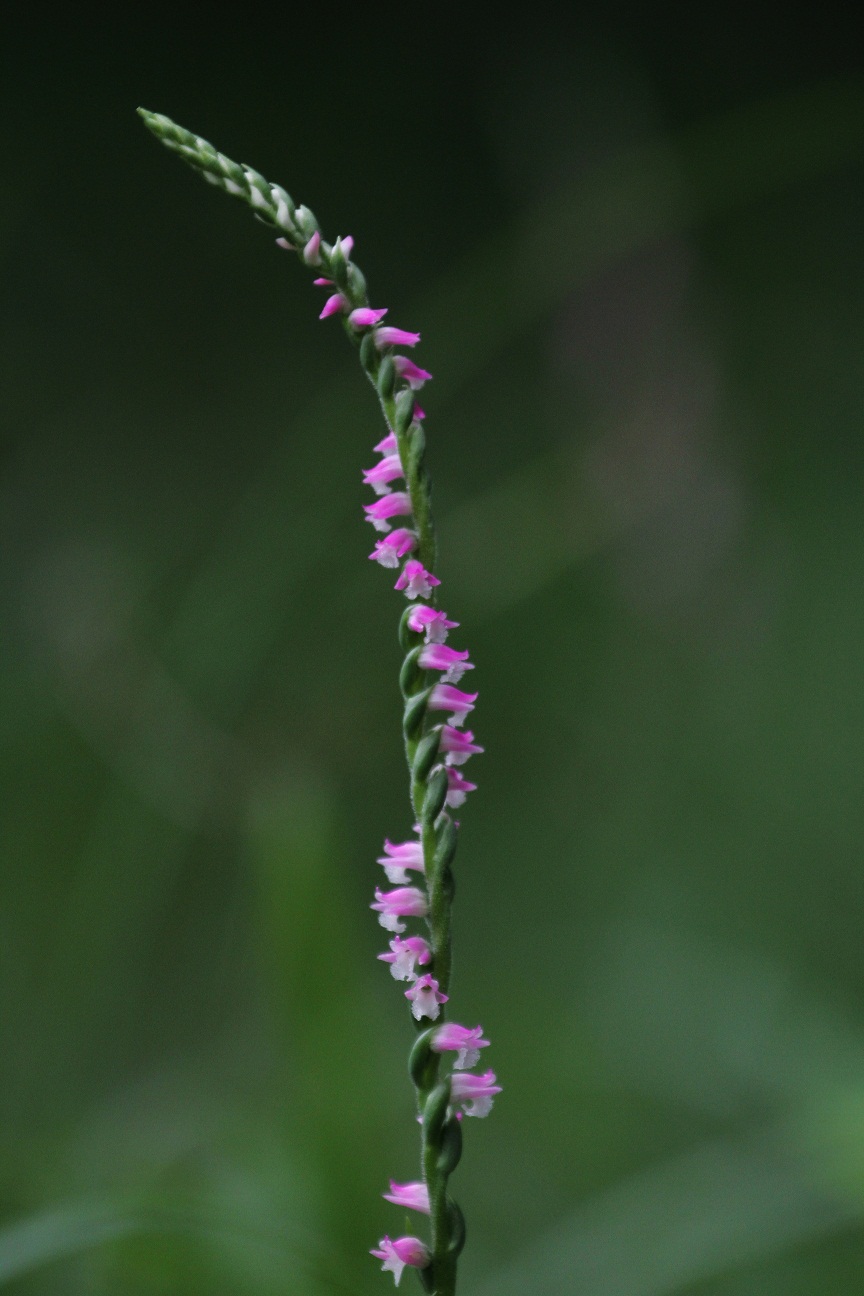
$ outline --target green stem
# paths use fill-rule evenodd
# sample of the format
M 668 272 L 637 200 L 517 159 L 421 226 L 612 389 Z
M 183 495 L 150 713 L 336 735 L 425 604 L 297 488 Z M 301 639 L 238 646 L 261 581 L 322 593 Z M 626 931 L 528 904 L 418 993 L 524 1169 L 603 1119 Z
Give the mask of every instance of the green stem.
M 438 1148 L 428 1139 L 423 1146 L 423 1160 L 424 1178 L 429 1188 L 434 1296 L 453 1296 L 456 1290 L 457 1258 L 450 1252 L 450 1217 L 446 1178 L 437 1169 Z

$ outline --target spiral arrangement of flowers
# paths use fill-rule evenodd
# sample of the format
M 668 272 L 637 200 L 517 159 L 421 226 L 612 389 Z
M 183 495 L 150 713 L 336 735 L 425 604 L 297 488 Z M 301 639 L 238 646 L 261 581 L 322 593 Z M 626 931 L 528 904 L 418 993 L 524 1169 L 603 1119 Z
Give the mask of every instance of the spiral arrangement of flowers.
M 278 231 L 277 243 L 317 271 L 315 284 L 329 290 L 319 318 L 338 316 L 358 351 L 361 365 L 377 393 L 388 431 L 374 448 L 380 459 L 362 475 L 377 498 L 363 507 L 366 517 L 380 536 L 368 558 L 399 573 L 393 588 L 408 600 L 399 627 L 404 655 L 399 681 L 404 701 L 403 730 L 410 785 L 413 837 L 400 843 L 385 840 L 379 861 L 391 890 L 376 889 L 371 907 L 392 939 L 380 959 L 389 965 L 392 978 L 409 986 L 404 992 L 417 1032 L 409 1062 L 422 1131 L 421 1178 L 404 1184 L 392 1180 L 385 1201 L 429 1217 L 429 1238 L 385 1236 L 371 1252 L 398 1283 L 406 1266 L 414 1268 L 431 1296 L 453 1296 L 465 1229 L 462 1212 L 449 1193 L 448 1182 L 462 1155 L 462 1117 L 485 1117 L 500 1089 L 493 1071 L 473 1072 L 488 1044 L 481 1026 L 468 1027 L 446 1019 L 450 985 L 453 872 L 459 825 L 452 814 L 477 787 L 460 772 L 468 759 L 484 751 L 464 725 L 479 696 L 457 686 L 472 666 L 468 652 L 448 645 L 448 635 L 459 626 L 438 607 L 435 538 L 425 457 L 424 413 L 415 394 L 433 377 L 402 352 L 419 344 L 420 334 L 381 323 L 389 311 L 369 306 L 365 278 L 352 259 L 354 241 L 349 235 L 327 244 L 312 212 L 251 168 L 229 160 L 205 140 L 181 128 L 165 116 L 138 109 L 152 133 L 214 185 L 247 202 L 260 220 Z M 421 928 L 408 933 L 406 920 Z

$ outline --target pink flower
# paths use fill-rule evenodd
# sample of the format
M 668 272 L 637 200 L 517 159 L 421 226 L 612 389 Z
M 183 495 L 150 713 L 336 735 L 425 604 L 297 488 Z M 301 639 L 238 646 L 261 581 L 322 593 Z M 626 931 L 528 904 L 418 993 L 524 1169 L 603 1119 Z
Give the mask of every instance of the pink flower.
M 458 627 L 459 623 L 448 620 L 444 612 L 438 611 L 425 604 L 416 604 L 411 610 L 407 619 L 407 623 L 410 629 L 417 633 L 425 632 L 425 640 L 427 644 L 440 644 L 445 642 L 449 630 Z
M 413 414 L 414 421 L 423 421 L 426 417 L 425 411 L 415 402 Z
M 383 455 L 388 455 L 398 450 L 398 445 L 395 433 L 391 431 L 379 443 L 375 445 L 374 450 Z
M 440 731 L 439 751 L 445 755 L 445 764 L 452 766 L 459 766 L 464 765 L 471 755 L 483 753 L 485 749 L 478 745 L 474 744 L 474 734 L 470 731 L 463 732 L 458 729 L 448 725 L 443 725 Z
M 391 488 L 389 483 L 404 476 L 403 468 L 399 454 L 395 453 L 386 456 L 380 460 L 378 464 L 363 473 L 363 483 L 371 486 L 377 495 L 388 494 Z
M 320 250 L 321 238 L 320 233 L 316 230 L 305 245 L 303 249 L 302 256 L 305 263 L 310 266 L 320 264 Z
M 427 598 L 431 595 L 432 587 L 440 585 L 440 580 L 425 569 L 418 560 L 409 560 L 405 565 L 401 574 L 394 586 L 396 590 L 404 591 L 408 599 Z
M 415 391 L 422 387 L 426 382 L 432 379 L 431 373 L 420 368 L 407 357 L 397 356 L 393 358 L 397 374 L 407 381 L 410 388 Z
M 383 866 L 389 882 L 395 885 L 405 885 L 410 879 L 405 871 L 409 869 L 425 873 L 425 865 L 422 846 L 419 840 L 393 844 L 388 840 L 384 840 L 384 856 L 378 858 L 377 862 Z
M 370 327 L 376 325 L 388 312 L 388 308 L 377 309 L 373 309 L 369 307 L 360 307 L 351 311 L 349 315 L 349 322 L 354 328 Z
M 331 279 L 323 277 L 318 277 L 313 280 L 313 284 L 316 286 L 332 286 L 333 282 Z
M 425 974 L 416 980 L 409 990 L 405 992 L 405 997 L 412 1003 L 412 1014 L 417 1021 L 426 1016 L 434 1021 L 440 1014 L 440 1004 L 448 1001 L 448 996 L 440 991 L 438 982 L 429 974 Z
M 365 505 L 366 520 L 372 523 L 377 531 L 390 532 L 390 525 L 387 519 L 396 516 L 411 515 L 412 507 L 410 499 L 406 492 L 391 492 L 369 505 Z
M 398 567 L 400 559 L 407 553 L 416 547 L 417 540 L 413 532 L 403 528 L 398 528 L 377 542 L 373 551 L 368 557 L 378 562 L 385 568 L 394 568 Z M 413 564 L 409 561 L 406 565 L 406 569 Z
M 380 925 L 390 932 L 399 933 L 405 931 L 405 924 L 398 921 L 402 917 L 425 917 L 428 911 L 428 902 L 425 893 L 416 887 L 401 887 L 389 892 L 383 892 L 376 887 L 375 894 L 375 902 L 369 906 L 378 912 Z
M 401 1184 L 390 1180 L 390 1193 L 381 1194 L 385 1200 L 393 1204 L 424 1213 L 430 1214 L 430 1206 L 429 1191 L 427 1185 L 422 1182 L 416 1182 Z
M 428 1249 L 420 1239 L 410 1236 L 401 1237 L 392 1242 L 387 1235 L 379 1241 L 378 1248 L 369 1252 L 376 1258 L 382 1260 L 382 1272 L 393 1272 L 395 1285 L 398 1286 L 405 1266 L 424 1268 L 429 1264 L 431 1258 Z
M 453 766 L 447 765 L 446 769 L 448 784 L 448 791 L 446 797 L 446 804 L 452 808 L 460 807 L 465 802 L 467 793 L 476 789 L 477 785 L 467 781 Z
M 469 694 L 449 684 L 439 683 L 433 687 L 427 706 L 432 710 L 453 711 L 449 724 L 456 727 L 462 724 L 469 713 L 473 710 L 478 694 Z
M 415 965 L 424 966 L 431 962 L 431 951 L 427 942 L 420 936 L 410 936 L 404 939 L 397 935 L 389 943 L 391 953 L 383 953 L 377 956 L 379 960 L 390 963 L 393 979 L 404 981 L 416 980 Z
M 418 663 L 425 670 L 441 670 L 445 672 L 442 678 L 442 682 L 457 682 L 465 672 L 475 668 L 468 660 L 469 654 L 468 650 L 459 651 L 441 644 L 432 643 L 422 648 L 418 657 Z
M 381 349 L 390 346 L 407 346 L 412 347 L 419 343 L 422 336 L 418 333 L 410 332 L 394 327 L 386 326 L 378 329 L 375 334 L 375 345 Z
M 490 1070 L 482 1075 L 461 1072 L 451 1075 L 451 1099 L 453 1103 L 461 1105 L 467 1116 L 485 1117 L 491 1109 L 493 1097 L 503 1090 L 495 1084 L 496 1074 Z
M 294 246 L 286 237 L 279 237 L 274 241 L 279 247 L 285 250 L 294 250 Z
M 431 1048 L 436 1052 L 457 1051 L 457 1057 L 453 1065 L 456 1070 L 463 1070 L 476 1065 L 480 1057 L 480 1049 L 489 1046 L 489 1041 L 482 1038 L 483 1031 L 481 1026 L 471 1029 L 455 1023 L 446 1023 L 437 1029 L 431 1041 Z
M 354 247 L 354 240 L 353 236 L 346 236 L 343 238 L 338 236 L 333 247 L 334 252 L 340 247 L 347 262 Z
M 339 312 L 343 312 L 349 308 L 350 304 L 346 298 L 340 293 L 335 293 L 328 298 L 322 310 L 319 315 L 319 319 L 324 319 Z

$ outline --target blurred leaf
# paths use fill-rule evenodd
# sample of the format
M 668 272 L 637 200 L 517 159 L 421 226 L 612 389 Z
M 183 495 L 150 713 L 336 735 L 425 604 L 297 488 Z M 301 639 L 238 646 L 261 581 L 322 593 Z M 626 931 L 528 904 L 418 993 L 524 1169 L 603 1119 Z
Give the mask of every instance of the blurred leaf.
M 45 1265 L 67 1258 L 110 1241 L 131 1236 L 143 1230 L 142 1221 L 109 1201 L 72 1204 L 51 1209 L 9 1225 L 0 1230 L 0 1284 L 7 1283 Z
M 523 1296 L 527 1292 L 542 1292 L 547 1296 L 671 1296 L 691 1285 L 820 1237 L 832 1235 L 861 1220 L 863 1207 L 835 1200 L 813 1188 L 799 1167 L 759 1145 L 708 1144 L 635 1177 L 570 1215 L 516 1262 L 477 1286 L 476 1296 Z
M 809 1110 L 816 1102 L 864 1082 L 864 1042 L 855 1026 L 830 1001 L 776 960 L 723 945 L 680 925 L 674 928 L 631 920 L 616 926 L 603 953 L 596 952 L 594 967 L 604 969 L 583 1004 L 610 1058 L 640 1085 L 672 1101 L 692 1104 L 696 1109 L 727 1117 L 770 1110 L 784 1114 Z

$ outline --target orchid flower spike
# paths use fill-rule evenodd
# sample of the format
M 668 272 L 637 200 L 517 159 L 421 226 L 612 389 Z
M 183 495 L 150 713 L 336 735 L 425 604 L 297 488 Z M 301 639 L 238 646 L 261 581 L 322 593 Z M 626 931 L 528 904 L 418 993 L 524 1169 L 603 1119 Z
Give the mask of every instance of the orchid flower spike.
M 500 1090 L 494 1072 L 471 1073 L 488 1043 L 481 1030 L 441 1021 L 450 994 L 452 874 L 459 825 L 451 813 L 475 787 L 458 770 L 472 756 L 484 751 L 462 727 L 478 697 L 456 687 L 463 674 L 473 668 L 468 652 L 447 647 L 448 632 L 459 625 L 434 606 L 436 549 L 429 480 L 424 464 L 426 416 L 415 395 L 433 377 L 399 349 L 412 350 L 420 341 L 420 334 L 382 323 L 389 311 L 371 306 L 363 273 L 351 259 L 355 240 L 348 236 L 327 244 L 312 211 L 248 166 L 239 165 L 163 115 L 139 110 L 151 132 L 213 185 L 245 202 L 262 222 L 276 231 L 278 247 L 293 251 L 327 293 L 319 318 L 341 315 L 364 374 L 371 381 L 385 419 L 386 433 L 374 448 L 380 460 L 362 476 L 377 498 L 364 506 L 365 517 L 381 535 L 368 559 L 399 573 L 394 586 L 409 602 L 398 632 L 406 659 L 399 677 L 404 701 L 403 732 L 416 837 L 404 842 L 385 842 L 379 859 L 392 890 L 376 889 L 372 909 L 391 938 L 388 951 L 379 955 L 397 981 L 408 983 L 404 995 L 418 1024 L 410 1066 L 420 1110 L 423 1180 L 390 1184 L 387 1202 L 430 1216 L 429 1244 L 414 1236 L 383 1237 L 372 1253 L 398 1284 L 406 1266 L 430 1271 L 420 1277 L 426 1290 L 441 1296 L 454 1296 L 457 1262 L 464 1240 L 461 1213 L 449 1193 L 448 1179 L 459 1153 L 454 1121 L 486 1115 Z M 406 933 L 406 920 L 427 922 L 429 937 Z M 428 672 L 440 673 L 431 687 Z

